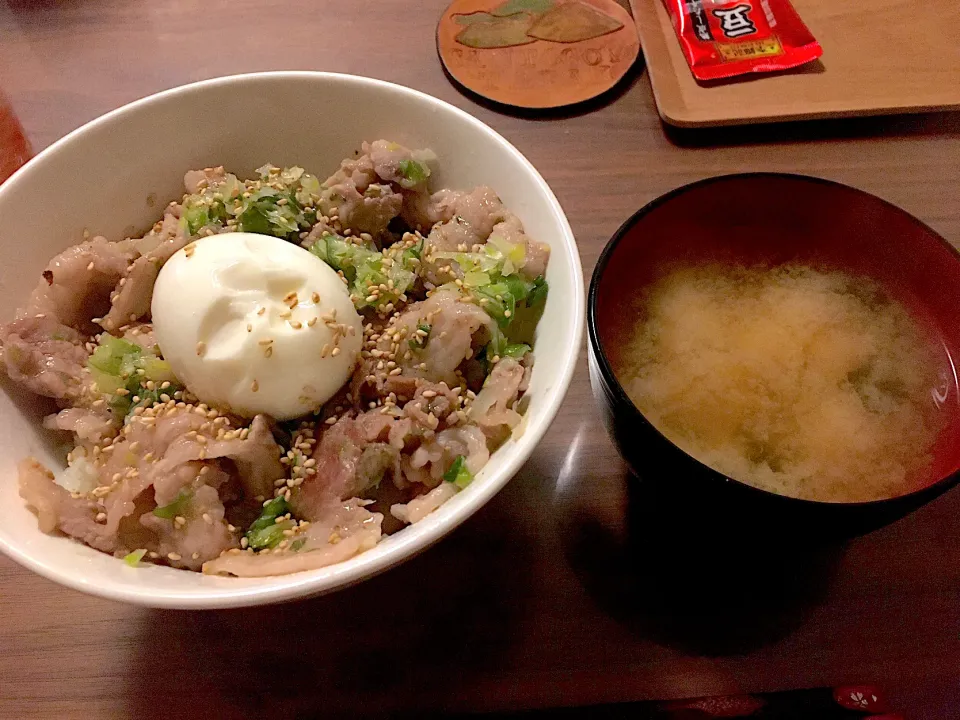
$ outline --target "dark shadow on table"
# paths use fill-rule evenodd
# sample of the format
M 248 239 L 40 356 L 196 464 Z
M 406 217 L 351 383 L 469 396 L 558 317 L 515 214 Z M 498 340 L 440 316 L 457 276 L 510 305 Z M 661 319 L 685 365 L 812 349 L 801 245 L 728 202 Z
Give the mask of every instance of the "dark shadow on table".
M 129 686 L 119 691 L 129 704 L 125 716 L 137 720 L 200 718 L 256 720 L 367 716 L 381 718 L 397 708 L 444 708 L 462 673 L 497 668 L 518 634 L 513 630 L 535 588 L 530 587 L 528 571 L 533 550 L 528 539 L 521 538 L 523 517 L 513 512 L 517 502 L 508 487 L 474 518 L 431 549 L 402 566 L 352 588 L 323 597 L 276 606 L 207 612 L 146 611 L 130 663 Z M 489 528 L 503 530 L 490 535 Z
M 824 74 L 827 70 L 826 66 L 818 59 L 799 66 L 774 72 L 754 73 L 710 80 L 699 80 L 698 85 L 705 88 L 720 87 L 731 85 L 742 85 L 763 81 L 768 78 L 781 76 L 804 75 L 817 75 Z
M 71 12 L 77 6 L 85 4 L 84 0 L 6 0 L 7 8 L 16 13 L 20 19 L 29 18 L 40 18 L 47 20 L 52 17 L 59 17 L 65 12 Z
M 635 634 L 688 653 L 710 656 L 739 655 L 772 643 L 792 632 L 826 593 L 843 549 L 842 541 L 815 543 L 807 536 L 773 538 L 749 524 L 732 523 L 711 504 L 701 504 L 682 486 L 667 487 L 633 477 L 624 471 L 627 498 L 625 525 L 620 529 L 607 527 L 593 516 L 574 508 L 562 519 L 567 558 L 577 576 L 601 607 Z
M 960 135 L 960 111 L 950 112 L 937 112 L 901 115 L 884 115 L 816 120 L 803 120 L 787 122 L 732 126 L 693 128 L 681 128 L 663 124 L 665 135 L 674 145 L 684 148 L 705 148 L 731 146 L 747 146 L 783 142 L 818 142 L 840 140 L 873 138 L 891 140 L 896 138 L 927 135 Z

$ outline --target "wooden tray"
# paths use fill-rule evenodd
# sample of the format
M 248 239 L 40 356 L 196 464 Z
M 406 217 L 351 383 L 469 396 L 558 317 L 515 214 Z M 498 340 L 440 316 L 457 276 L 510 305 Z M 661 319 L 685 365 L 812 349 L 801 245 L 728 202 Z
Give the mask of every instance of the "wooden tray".
M 662 0 L 631 0 L 659 113 L 665 122 L 680 127 L 700 127 L 806 119 L 960 109 L 960 9 L 955 0 L 793 0 L 793 5 L 823 48 L 822 59 L 785 73 L 747 76 L 707 86 L 696 83 L 684 58 Z

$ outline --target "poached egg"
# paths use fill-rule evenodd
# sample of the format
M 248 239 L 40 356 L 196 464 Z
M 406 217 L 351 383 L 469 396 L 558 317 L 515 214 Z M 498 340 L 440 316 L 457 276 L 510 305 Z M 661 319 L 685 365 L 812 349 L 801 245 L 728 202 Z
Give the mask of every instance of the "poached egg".
M 361 350 L 363 326 L 342 279 L 329 265 L 301 247 L 272 236 L 238 232 L 219 234 L 191 242 L 165 262 L 155 284 L 151 309 L 155 336 L 161 351 L 177 378 L 203 403 L 247 418 L 263 412 L 283 421 L 314 412 L 337 392 L 350 378 Z

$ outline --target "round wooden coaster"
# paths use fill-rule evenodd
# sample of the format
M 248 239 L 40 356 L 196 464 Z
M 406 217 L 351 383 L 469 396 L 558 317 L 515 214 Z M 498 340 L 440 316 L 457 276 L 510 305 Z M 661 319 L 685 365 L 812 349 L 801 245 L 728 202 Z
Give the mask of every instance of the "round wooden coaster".
M 441 17 L 437 32 L 437 45 L 440 58 L 450 76 L 461 85 L 487 99 L 521 108 L 554 108 L 581 102 L 597 96 L 613 87 L 633 64 L 639 54 L 639 39 L 633 20 L 627 11 L 614 0 L 454 0 Z

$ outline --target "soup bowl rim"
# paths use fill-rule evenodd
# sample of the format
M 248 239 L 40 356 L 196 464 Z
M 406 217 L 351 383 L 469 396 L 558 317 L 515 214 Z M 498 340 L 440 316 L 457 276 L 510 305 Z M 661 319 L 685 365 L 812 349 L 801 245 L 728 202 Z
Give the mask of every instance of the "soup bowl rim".
M 733 180 L 775 178 L 818 184 L 862 195 L 911 221 L 930 239 L 942 244 L 955 262 L 960 263 L 960 251 L 930 226 L 898 206 L 873 194 L 849 185 L 828 179 L 796 173 L 757 171 L 724 174 L 710 177 L 682 185 L 655 198 L 641 207 L 622 223 L 603 249 L 592 272 L 587 298 L 587 328 L 589 358 L 595 362 L 609 402 L 615 409 L 628 414 L 627 422 L 638 423 L 687 459 L 700 474 L 728 483 L 755 498 L 793 503 L 795 507 L 805 506 L 811 509 L 839 508 L 883 511 L 910 501 L 928 500 L 960 483 L 960 469 L 904 494 L 866 501 L 842 502 L 809 499 L 778 493 L 755 486 L 728 475 L 704 463 L 671 440 L 657 428 L 631 399 L 618 379 L 600 338 L 597 314 L 597 300 L 604 273 L 621 241 L 654 210 L 679 196 L 696 189 Z

